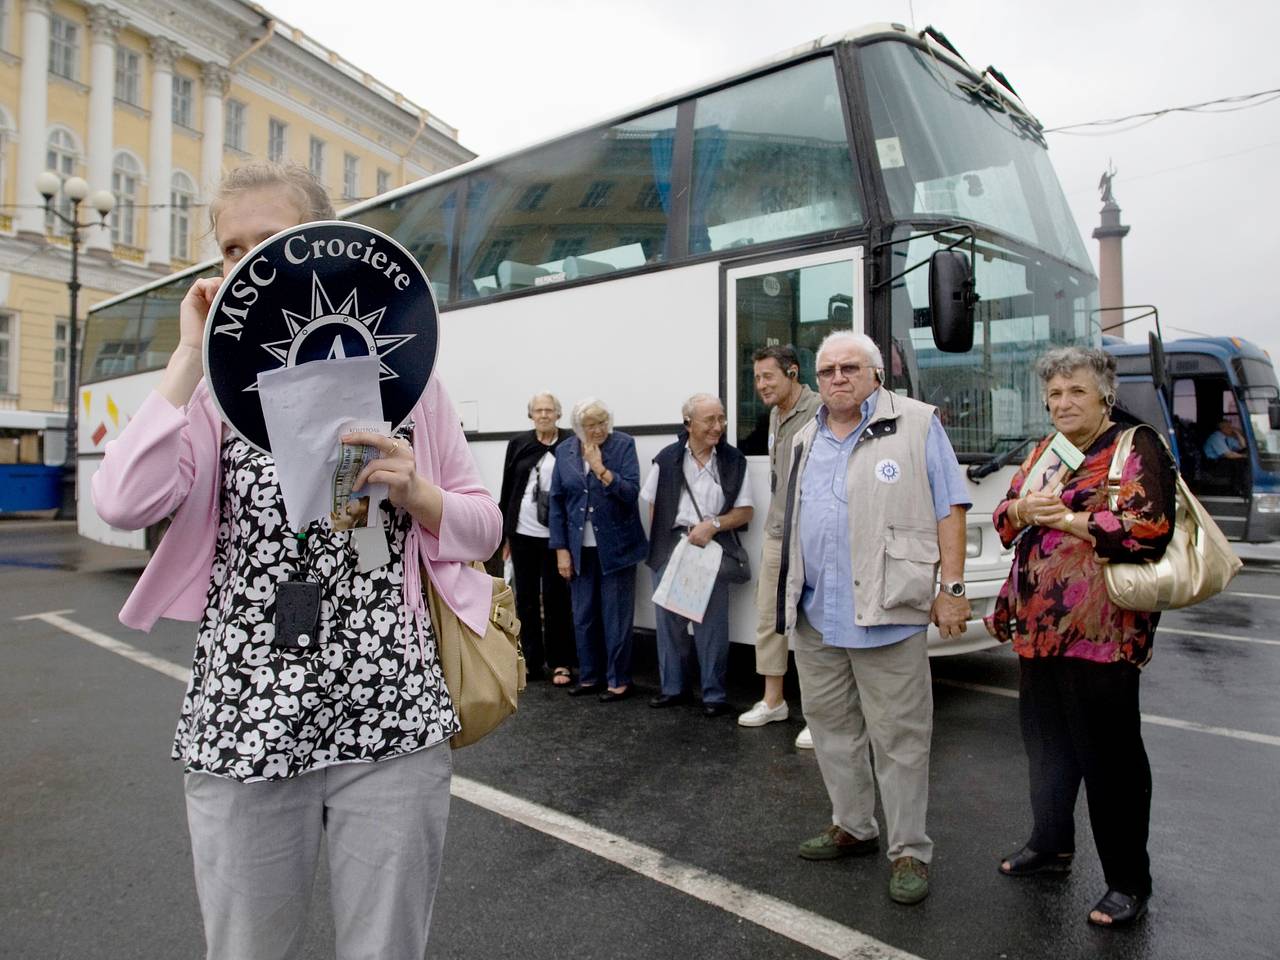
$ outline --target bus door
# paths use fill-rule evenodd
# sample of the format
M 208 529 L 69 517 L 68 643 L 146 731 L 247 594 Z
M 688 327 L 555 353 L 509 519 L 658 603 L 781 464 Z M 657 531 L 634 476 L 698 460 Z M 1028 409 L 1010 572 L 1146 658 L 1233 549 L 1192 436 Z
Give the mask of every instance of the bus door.
M 1227 372 L 1218 359 L 1207 355 L 1186 354 L 1169 356 L 1173 401 L 1173 427 L 1177 437 L 1181 472 L 1188 485 L 1230 539 L 1246 538 L 1252 492 L 1252 476 L 1249 456 L 1240 459 L 1212 456 L 1214 449 L 1208 442 L 1224 420 L 1241 430 L 1241 412 L 1236 394 Z
M 794 345 L 799 358 L 801 382 L 816 390 L 815 363 L 817 350 L 824 336 L 836 329 L 863 331 L 863 246 L 723 267 L 722 301 L 725 315 L 724 358 L 729 441 L 748 455 L 748 475 L 755 505 L 755 517 L 744 540 L 753 562 L 759 556 L 764 518 L 771 498 L 767 450 L 769 410 L 755 393 L 752 355 L 758 348 L 774 345 Z M 739 590 L 731 600 L 731 619 L 737 635 L 750 636 L 755 614 L 750 591 Z

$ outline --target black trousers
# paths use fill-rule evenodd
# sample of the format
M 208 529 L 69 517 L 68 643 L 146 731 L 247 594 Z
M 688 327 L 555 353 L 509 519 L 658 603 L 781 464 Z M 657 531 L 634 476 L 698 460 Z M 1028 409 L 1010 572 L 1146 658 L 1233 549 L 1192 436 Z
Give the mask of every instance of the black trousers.
M 1149 763 L 1141 737 L 1137 667 L 1123 662 L 1101 664 L 1072 657 L 1020 658 L 1020 714 L 1022 734 L 1029 763 L 1030 796 L 1035 826 L 1028 846 L 1041 853 L 1074 853 L 1074 808 L 1081 780 L 1085 784 L 1091 827 L 1107 885 L 1131 896 L 1148 896 L 1152 888 L 1147 847 L 1152 783 Z
M 558 574 L 555 551 L 548 549 L 548 539 L 512 534 L 509 538 L 515 581 L 514 585 L 517 615 L 521 622 L 521 642 L 529 674 L 536 676 L 542 672 L 544 663 L 550 668 L 571 667 L 576 664 L 576 652 L 567 582 Z

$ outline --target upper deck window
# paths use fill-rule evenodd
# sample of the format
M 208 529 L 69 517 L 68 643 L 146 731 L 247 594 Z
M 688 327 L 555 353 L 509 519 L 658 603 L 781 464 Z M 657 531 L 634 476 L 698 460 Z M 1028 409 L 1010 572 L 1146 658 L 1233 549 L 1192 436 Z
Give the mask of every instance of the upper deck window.
M 882 41 L 859 49 L 872 120 L 874 146 L 894 217 L 905 219 L 916 217 L 959 218 L 983 223 L 1073 263 L 1088 267 L 1090 261 L 1040 136 L 1028 120 L 969 94 L 957 84 L 969 78 L 918 48 L 898 41 Z
M 700 98 L 696 101 L 689 251 L 694 254 L 737 247 L 857 225 L 864 219 L 833 59 L 825 56 Z

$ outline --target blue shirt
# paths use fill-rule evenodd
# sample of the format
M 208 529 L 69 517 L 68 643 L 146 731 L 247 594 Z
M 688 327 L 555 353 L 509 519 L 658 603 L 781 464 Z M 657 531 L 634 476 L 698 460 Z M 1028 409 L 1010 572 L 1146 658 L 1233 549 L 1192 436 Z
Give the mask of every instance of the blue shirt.
M 862 418 L 857 428 L 841 441 L 827 427 L 827 408 L 823 404 L 817 415 L 817 429 L 801 480 L 799 534 L 806 579 L 799 603 L 810 623 L 823 634 L 824 645 L 852 648 L 873 648 L 898 642 L 921 631 L 919 624 L 862 626 L 855 624 L 855 598 L 853 594 L 846 485 L 849 456 L 875 412 L 878 393 L 873 393 L 861 406 Z M 926 465 L 937 521 L 947 518 L 953 505 L 971 506 L 964 476 L 945 431 L 936 415 L 932 419 L 926 442 Z
M 1203 450 L 1206 457 L 1211 460 L 1216 460 L 1231 452 L 1241 452 L 1244 448 L 1244 444 L 1234 436 L 1229 436 L 1218 430 L 1211 434 L 1204 443 Z

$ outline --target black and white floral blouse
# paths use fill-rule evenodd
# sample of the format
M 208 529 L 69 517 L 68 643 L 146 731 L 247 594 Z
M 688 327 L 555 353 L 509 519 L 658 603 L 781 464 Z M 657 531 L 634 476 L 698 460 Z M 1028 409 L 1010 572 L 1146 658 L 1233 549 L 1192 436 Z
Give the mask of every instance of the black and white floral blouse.
M 219 525 L 211 583 L 197 640 L 191 679 L 182 706 L 172 754 L 191 772 L 203 772 L 245 782 L 287 778 L 337 763 L 378 761 L 444 742 L 460 729 L 440 669 L 430 622 L 425 616 L 419 633 L 414 612 L 403 604 L 402 579 L 405 536 L 413 519 L 407 512 L 382 505 L 392 559 L 369 573 L 356 572 L 357 556 L 348 531 L 334 531 L 328 518 L 309 525 L 305 542 L 287 528 L 273 460 L 229 434 L 220 451 L 223 476 Z M 276 583 L 290 579 L 311 579 L 322 584 L 319 640 L 303 650 L 273 646 Z

